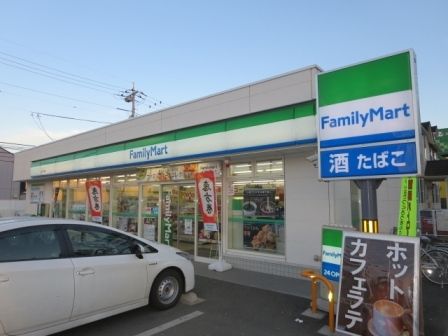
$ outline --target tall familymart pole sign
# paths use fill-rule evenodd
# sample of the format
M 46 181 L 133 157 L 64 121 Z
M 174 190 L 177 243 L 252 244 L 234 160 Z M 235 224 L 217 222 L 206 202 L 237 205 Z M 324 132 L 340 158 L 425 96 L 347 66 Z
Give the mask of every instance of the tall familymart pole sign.
M 420 174 L 419 134 L 420 122 L 416 90 L 415 69 L 415 57 L 412 49 L 404 52 L 339 69 L 318 74 L 317 83 L 319 167 L 320 178 L 324 180 L 361 178 L 361 179 L 416 175 Z

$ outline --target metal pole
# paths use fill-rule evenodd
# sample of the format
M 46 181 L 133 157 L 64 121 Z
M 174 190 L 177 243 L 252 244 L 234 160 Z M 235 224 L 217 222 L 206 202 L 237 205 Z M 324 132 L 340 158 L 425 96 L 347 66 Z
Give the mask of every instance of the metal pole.
M 361 208 L 362 216 L 361 230 L 362 232 L 377 233 L 379 232 L 378 224 L 377 203 L 377 196 L 376 191 L 382 182 L 382 179 L 367 179 L 365 180 L 355 180 L 356 185 L 357 185 L 361 192 Z
M 131 118 L 134 118 L 135 116 L 135 97 L 136 93 L 135 88 L 135 83 L 133 82 L 132 92 L 131 97 L 132 95 L 132 100 L 131 104 L 132 102 L 131 113 Z

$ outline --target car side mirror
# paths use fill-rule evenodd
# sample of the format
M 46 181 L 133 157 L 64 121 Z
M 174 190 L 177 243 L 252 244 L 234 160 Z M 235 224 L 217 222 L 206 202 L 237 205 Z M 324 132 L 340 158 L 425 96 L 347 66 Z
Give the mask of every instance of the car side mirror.
M 137 258 L 142 259 L 143 259 L 143 250 L 142 246 L 136 243 L 131 246 L 131 251 Z

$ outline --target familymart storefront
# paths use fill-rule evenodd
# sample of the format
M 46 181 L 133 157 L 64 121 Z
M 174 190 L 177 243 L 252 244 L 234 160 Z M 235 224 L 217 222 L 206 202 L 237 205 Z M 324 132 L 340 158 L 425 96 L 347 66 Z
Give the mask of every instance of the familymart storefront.
M 286 167 L 293 169 L 290 176 L 293 180 L 302 173 L 295 171 L 302 164 L 307 165 L 307 173 L 315 174 L 315 168 L 304 157 L 315 150 L 315 101 L 309 101 L 155 135 L 34 161 L 31 165 L 31 188 L 41 186 L 47 193 L 46 198 L 49 208 L 49 215 L 54 217 L 96 221 L 143 237 L 150 240 L 174 246 L 193 255 L 197 261 L 209 261 L 218 257 L 218 238 L 222 238 L 226 258 L 242 267 L 249 263 L 260 262 L 259 266 L 268 261 L 272 264 L 290 264 L 287 254 L 295 251 L 293 235 L 288 241 L 288 225 L 286 215 L 289 206 L 294 214 L 294 199 L 288 204 Z M 214 226 L 205 223 L 200 205 L 195 179 L 198 174 L 213 171 L 218 225 Z M 92 185 L 96 186 L 96 214 L 92 206 L 92 195 L 89 191 Z M 292 180 L 290 194 L 297 193 Z M 289 230 L 293 234 L 297 227 Z M 302 193 L 308 189 L 302 187 Z

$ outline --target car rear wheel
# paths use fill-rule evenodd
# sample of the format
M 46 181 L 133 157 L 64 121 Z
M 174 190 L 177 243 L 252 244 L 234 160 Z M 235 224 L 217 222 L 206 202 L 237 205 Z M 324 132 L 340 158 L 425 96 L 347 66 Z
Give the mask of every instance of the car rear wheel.
M 183 283 L 182 278 L 178 271 L 172 269 L 168 269 L 159 274 L 155 280 L 152 287 L 150 295 L 150 305 L 159 310 L 164 310 L 173 307 L 179 300 L 182 294 L 183 290 Z

